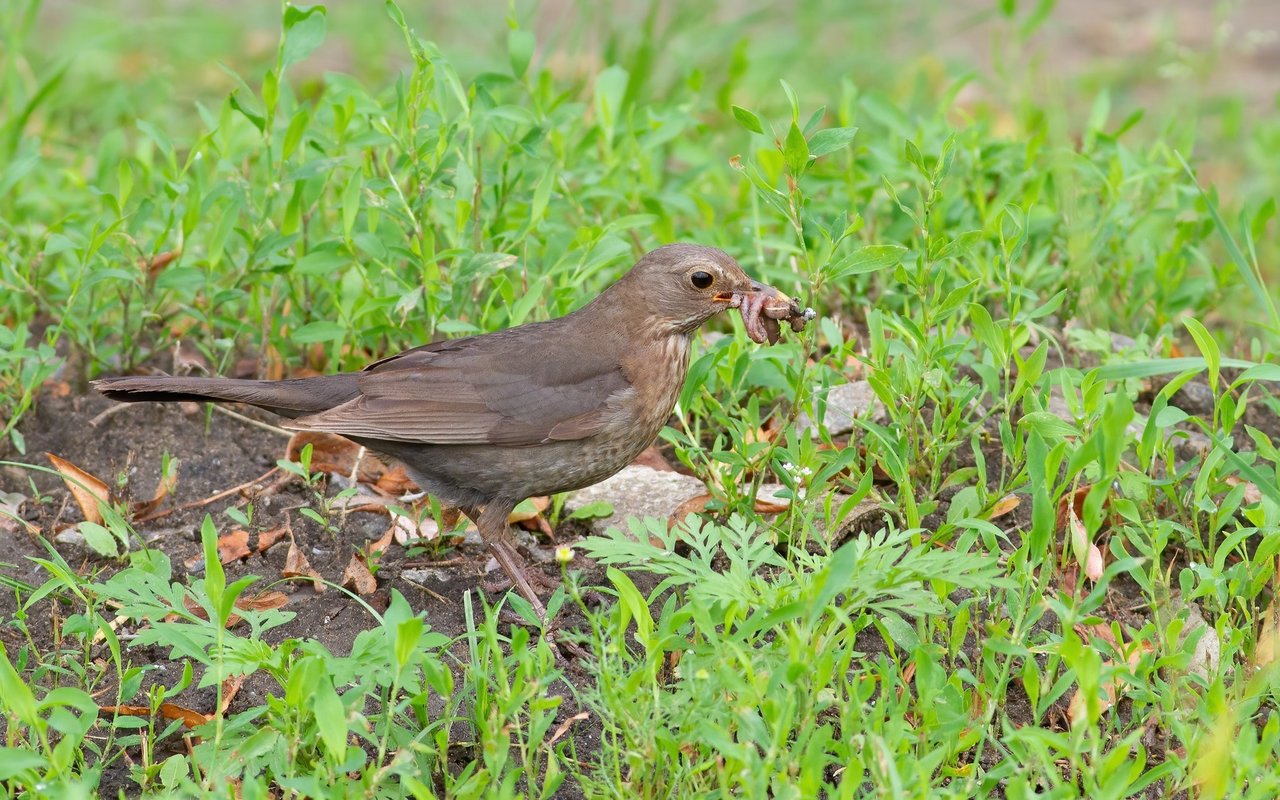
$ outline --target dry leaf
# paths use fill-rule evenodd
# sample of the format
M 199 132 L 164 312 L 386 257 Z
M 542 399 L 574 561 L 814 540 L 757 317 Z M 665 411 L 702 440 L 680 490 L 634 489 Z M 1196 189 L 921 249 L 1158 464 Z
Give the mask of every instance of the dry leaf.
M 632 465 L 646 466 L 659 471 L 675 471 L 656 446 L 652 445 L 643 451 L 633 460 Z
M 170 703 L 162 703 L 158 709 L 159 715 L 169 720 L 181 720 L 187 728 L 194 728 L 209 721 L 213 718 L 208 715 Z M 100 706 L 98 712 L 102 713 L 128 716 L 151 717 L 151 709 L 147 706 Z
M 369 544 L 366 548 L 366 552 L 370 555 L 383 553 L 395 538 L 396 527 L 392 524 L 381 538 Z
M 243 610 L 258 611 L 280 608 L 288 604 L 289 596 L 277 590 L 268 590 L 252 595 L 239 597 L 235 603 L 235 607 Z
M 1092 483 L 1079 487 L 1071 493 L 1065 496 L 1059 501 L 1056 520 L 1056 526 L 1059 531 L 1066 528 L 1070 514 L 1080 517 L 1084 512 L 1083 505 L 1086 497 L 1092 487 Z
M 550 505 L 550 497 L 546 496 L 532 497 L 519 505 L 508 517 L 508 523 L 515 524 L 534 519 L 543 513 Z
M 288 596 L 279 591 L 271 590 L 248 596 L 240 596 L 234 603 L 234 608 L 250 611 L 258 611 L 282 607 L 288 603 Z M 209 619 L 205 610 L 193 597 L 187 596 L 184 600 L 184 606 L 191 613 L 203 620 Z M 242 621 L 243 617 L 234 613 L 230 613 L 224 627 L 230 628 Z M 179 618 L 175 612 L 166 616 L 166 621 L 172 621 Z
M 989 515 L 988 519 L 993 520 L 1006 515 L 1020 506 L 1020 498 L 1016 495 L 1010 494 L 1001 499 L 992 509 Z
M 247 557 L 253 552 L 249 546 L 249 531 L 242 529 L 237 529 L 218 538 L 217 547 L 220 561 L 225 565 Z
M 391 516 L 394 538 L 401 546 L 406 547 L 436 539 L 440 535 L 439 527 L 432 516 L 426 515 L 418 521 L 411 517 L 392 512 Z
M 1230 486 L 1244 485 L 1243 503 L 1246 505 L 1255 505 L 1261 502 L 1262 498 L 1261 492 L 1257 485 L 1251 482 L 1245 481 L 1237 476 L 1232 475 L 1225 478 L 1225 482 Z
M 16 492 L 0 492 L 0 531 L 12 532 L 21 527 L 32 533 L 38 532 L 39 528 L 20 516 L 21 508 L 28 498 L 24 495 Z
M 180 256 L 181 250 L 173 250 L 160 253 L 147 260 L 139 260 L 141 266 L 149 279 L 153 280 L 168 266 Z
M 245 674 L 238 674 L 225 679 L 222 684 L 222 699 L 217 712 L 219 716 L 223 716 L 238 693 L 247 677 Z
M 1091 634 L 1102 639 L 1123 655 L 1131 673 L 1136 670 L 1144 654 L 1153 652 L 1152 645 L 1147 641 L 1125 643 L 1118 641 L 1109 625 L 1101 623 L 1089 626 L 1077 625 L 1076 629 L 1087 645 Z M 1103 673 L 1111 672 L 1113 676 L 1102 683 L 1103 696 L 1100 711 L 1105 712 L 1115 704 L 1118 693 L 1125 687 L 1124 675 L 1113 670 L 1117 662 L 1105 659 L 1102 663 Z M 1078 687 L 1069 703 L 1068 716 L 1072 724 L 1086 720 L 1086 700 Z
M 670 516 L 669 522 L 672 524 L 682 523 L 687 518 L 689 514 L 700 514 L 705 512 L 707 506 L 712 499 L 711 495 L 704 493 L 687 499 L 681 503 Z
M 280 526 L 263 532 L 258 535 L 258 542 L 257 549 L 259 553 L 264 553 L 275 544 L 288 535 L 288 528 L 285 526 Z
M 171 463 L 171 469 L 167 474 L 163 474 L 151 499 L 144 501 L 137 501 L 131 505 L 131 516 L 136 520 L 140 517 L 144 517 L 154 512 L 176 487 L 178 472 L 178 460 L 174 459 Z
M 1273 598 L 1262 617 L 1252 660 L 1253 667 L 1260 669 L 1269 666 L 1277 660 L 1278 648 L 1280 644 L 1280 608 L 1277 604 L 1278 598 Z
M 548 741 L 547 746 L 553 745 L 557 741 L 562 738 L 572 725 L 576 722 L 584 720 L 589 718 L 589 712 L 580 712 L 572 716 L 567 719 L 557 727 Z
M 281 574 L 288 579 L 298 577 L 310 579 L 316 592 L 323 593 L 327 587 L 320 575 L 311 566 L 299 547 L 294 541 L 290 546 L 286 559 L 286 562 Z
M 754 505 L 754 511 L 758 514 L 777 514 L 785 512 L 790 508 L 792 501 L 788 498 L 779 496 L 774 492 L 766 493 L 762 492 L 757 495 Z
M 353 554 L 344 571 L 342 582 L 343 587 L 354 591 L 359 595 L 364 596 L 374 593 L 377 588 L 376 580 L 359 554 Z
M 71 463 L 51 453 L 45 454 L 61 476 L 87 521 L 102 524 L 103 519 L 98 507 L 100 503 L 109 503 L 109 492 L 105 483 Z

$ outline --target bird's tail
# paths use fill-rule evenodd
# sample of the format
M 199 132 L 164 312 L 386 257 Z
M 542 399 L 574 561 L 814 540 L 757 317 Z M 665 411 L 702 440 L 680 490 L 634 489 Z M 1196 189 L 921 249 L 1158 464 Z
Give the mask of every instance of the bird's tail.
M 109 399 L 125 402 L 169 402 L 182 401 L 237 402 L 252 405 L 289 418 L 325 411 L 359 395 L 356 373 L 340 373 L 332 375 L 277 381 L 241 380 L 237 379 L 161 376 L 122 377 L 101 379 L 93 382 L 94 387 Z

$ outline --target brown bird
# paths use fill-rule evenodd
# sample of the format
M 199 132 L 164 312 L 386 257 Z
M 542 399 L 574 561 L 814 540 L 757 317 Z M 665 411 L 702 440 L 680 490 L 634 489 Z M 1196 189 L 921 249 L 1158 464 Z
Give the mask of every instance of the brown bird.
M 472 337 L 436 342 L 374 362 L 359 372 L 275 381 L 160 376 L 107 378 L 93 383 L 107 397 L 121 401 L 201 401 L 246 403 L 292 419 L 285 428 L 336 433 L 403 463 L 409 476 L 424 490 L 469 516 L 516 588 L 542 617 L 546 614 L 507 529 L 508 516 L 521 500 L 585 487 L 617 473 L 652 442 L 671 414 L 686 375 L 692 333 L 712 316 L 733 306 L 741 309 L 749 335 L 757 342 L 777 340 L 781 318 L 798 331 L 812 315 L 779 291 L 750 279 L 732 257 L 715 248 L 675 243 L 645 254 L 628 273 L 583 307 L 563 317 Z

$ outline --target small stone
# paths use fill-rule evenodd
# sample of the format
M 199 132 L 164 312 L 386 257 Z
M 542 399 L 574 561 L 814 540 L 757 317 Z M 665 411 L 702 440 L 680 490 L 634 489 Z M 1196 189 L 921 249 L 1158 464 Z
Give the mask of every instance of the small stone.
M 69 528 L 56 534 L 54 538 L 55 544 L 71 549 L 83 551 L 89 553 L 93 552 L 88 545 L 84 536 L 80 531 L 74 528 Z
M 1170 404 L 1191 415 L 1208 418 L 1212 413 L 1215 401 L 1214 391 L 1205 383 L 1191 382 L 1182 386 L 1173 396 L 1170 400 Z
M 859 380 L 831 387 L 827 394 L 823 425 L 830 436 L 838 436 L 852 431 L 855 418 L 864 416 L 869 408 L 871 420 L 879 423 L 887 419 L 885 407 L 879 400 L 867 380 Z M 802 414 L 797 423 L 798 430 L 810 431 L 813 438 L 818 438 L 818 430 L 809 417 Z
M 605 502 L 612 506 L 614 512 L 610 517 L 596 518 L 584 522 L 590 533 L 598 535 L 611 526 L 624 525 L 626 519 L 650 517 L 666 520 L 685 500 L 707 492 L 702 480 L 675 472 L 661 471 L 644 466 L 631 465 L 604 481 L 572 493 L 566 500 L 563 514 L 566 518 L 576 510 L 592 503 Z
M 417 568 L 401 570 L 400 577 L 408 582 L 423 586 L 433 583 L 439 584 L 446 583 L 457 577 L 458 572 L 439 568 Z

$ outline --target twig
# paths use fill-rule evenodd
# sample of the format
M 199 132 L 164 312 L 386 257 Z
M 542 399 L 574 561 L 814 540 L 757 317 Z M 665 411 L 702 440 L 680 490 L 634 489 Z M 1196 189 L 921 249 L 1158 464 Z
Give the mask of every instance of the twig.
M 204 506 L 224 498 L 254 487 L 259 483 L 279 471 L 280 467 L 275 467 L 257 478 L 208 497 L 186 503 L 172 508 L 164 509 L 134 520 L 135 523 L 149 522 L 176 512 Z M 290 472 L 284 481 L 279 481 L 263 490 L 263 494 L 276 492 L 294 478 Z
M 124 403 L 115 403 L 91 419 L 89 423 L 92 428 L 96 428 L 104 421 L 112 416 L 122 412 L 130 407 L 130 404 Z
M 288 437 L 292 437 L 294 433 L 280 427 L 264 422 L 256 420 L 218 404 L 213 404 L 213 410 L 245 424 L 260 428 L 267 431 Z

